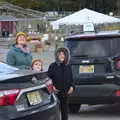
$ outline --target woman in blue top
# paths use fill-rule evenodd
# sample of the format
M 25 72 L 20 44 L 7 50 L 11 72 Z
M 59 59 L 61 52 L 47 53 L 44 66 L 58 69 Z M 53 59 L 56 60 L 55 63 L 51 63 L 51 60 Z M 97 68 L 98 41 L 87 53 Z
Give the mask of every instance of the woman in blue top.
M 18 32 L 16 36 L 16 41 L 15 45 L 13 45 L 11 49 L 9 51 L 7 55 L 7 63 L 12 66 L 16 67 L 20 69 L 30 69 L 32 62 L 32 55 L 29 50 L 27 46 L 27 36 L 26 34 L 22 32 Z

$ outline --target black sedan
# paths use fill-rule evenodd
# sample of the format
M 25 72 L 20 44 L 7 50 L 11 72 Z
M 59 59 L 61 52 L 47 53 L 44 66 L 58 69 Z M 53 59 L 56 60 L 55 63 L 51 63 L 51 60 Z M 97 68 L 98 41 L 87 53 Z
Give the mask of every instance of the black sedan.
M 51 81 L 47 76 L 45 72 L 40 73 L 36 73 L 32 71 L 24 70 L 20 70 L 16 68 L 10 66 L 1 62 L 0 63 L 0 120 L 59 120 L 59 106 L 58 101 L 55 95 L 54 94 L 52 83 Z

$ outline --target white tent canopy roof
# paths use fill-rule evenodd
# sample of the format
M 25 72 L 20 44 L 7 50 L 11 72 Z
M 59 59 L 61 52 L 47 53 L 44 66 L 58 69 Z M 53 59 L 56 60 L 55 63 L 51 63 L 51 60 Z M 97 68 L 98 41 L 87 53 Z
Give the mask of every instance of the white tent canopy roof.
M 60 28 L 59 27 L 59 25 L 65 25 L 63 24 L 70 25 L 75 25 L 73 24 L 78 25 L 82 25 L 86 23 L 90 22 L 94 24 L 110 23 L 120 22 L 120 19 L 110 16 L 100 13 L 99 13 L 95 11 L 84 8 L 84 9 L 81 10 L 70 15 L 55 21 L 50 24 L 52 24 L 54 29 Z

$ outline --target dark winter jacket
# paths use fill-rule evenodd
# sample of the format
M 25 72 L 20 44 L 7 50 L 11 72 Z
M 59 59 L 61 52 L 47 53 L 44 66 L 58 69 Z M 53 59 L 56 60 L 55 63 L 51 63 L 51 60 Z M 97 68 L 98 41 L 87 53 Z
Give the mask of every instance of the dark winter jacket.
M 32 57 L 31 53 L 24 53 L 21 49 L 14 46 L 10 49 L 10 50 L 7 55 L 7 63 L 12 66 L 22 69 L 29 69 L 31 65 L 32 61 Z
M 55 55 L 56 59 L 56 61 L 49 66 L 48 72 L 48 76 L 53 80 L 53 84 L 55 85 L 56 89 L 63 91 L 66 91 L 67 92 L 71 86 L 75 86 L 73 84 L 73 80 L 71 67 L 69 63 L 69 54 L 67 50 L 68 49 L 63 48 L 59 48 L 61 49 L 58 49 Z M 58 56 L 61 51 L 65 53 L 65 63 L 60 63 L 59 59 L 58 61 Z

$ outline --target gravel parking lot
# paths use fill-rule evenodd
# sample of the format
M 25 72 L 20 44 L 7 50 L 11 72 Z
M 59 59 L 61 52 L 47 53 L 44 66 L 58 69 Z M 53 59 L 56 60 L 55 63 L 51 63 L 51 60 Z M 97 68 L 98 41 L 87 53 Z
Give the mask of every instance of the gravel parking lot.
M 47 69 L 50 63 L 52 63 L 54 60 L 55 46 L 55 42 L 54 45 L 50 46 L 48 46 L 46 45 L 43 52 L 32 52 L 33 58 L 34 59 L 41 59 L 42 60 L 44 64 L 44 68 Z M 6 56 L 9 49 L 0 49 L 0 61 L 2 61 L 6 62 Z M 63 43 L 59 43 L 59 47 L 63 46 Z
M 44 68 L 47 69 L 50 63 L 54 61 L 54 48 L 50 48 L 42 52 L 32 52 L 33 58 L 34 59 L 41 59 L 42 60 L 44 64 Z M 9 49 L 0 49 L 0 61 L 2 61 L 6 62 L 6 57 L 8 50 Z

